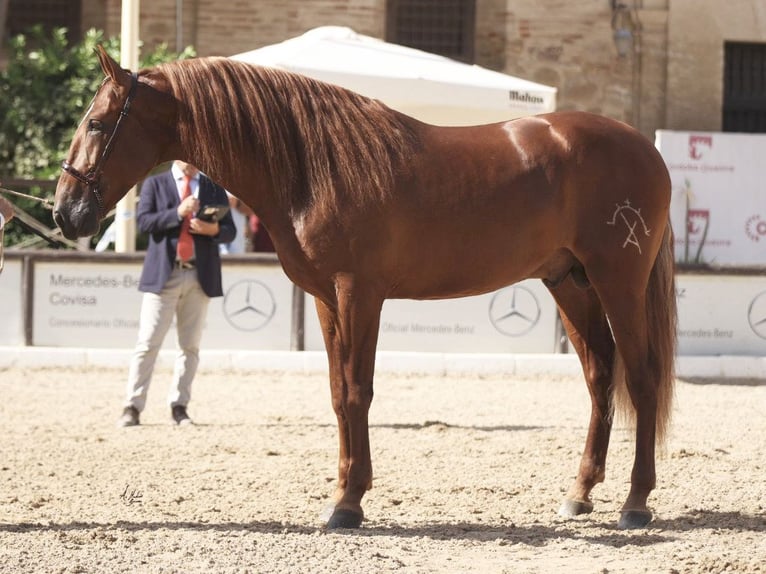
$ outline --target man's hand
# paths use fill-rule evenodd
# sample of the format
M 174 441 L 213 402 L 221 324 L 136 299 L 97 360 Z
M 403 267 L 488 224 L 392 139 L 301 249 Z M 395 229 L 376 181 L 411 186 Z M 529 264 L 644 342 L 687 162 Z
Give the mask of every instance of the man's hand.
M 189 231 L 196 234 L 210 236 L 216 236 L 219 232 L 220 228 L 218 222 L 208 222 L 195 218 L 191 218 Z
M 192 196 L 189 196 L 181 202 L 177 210 L 180 219 L 182 219 L 188 215 L 195 214 L 199 209 L 200 205 L 198 199 Z

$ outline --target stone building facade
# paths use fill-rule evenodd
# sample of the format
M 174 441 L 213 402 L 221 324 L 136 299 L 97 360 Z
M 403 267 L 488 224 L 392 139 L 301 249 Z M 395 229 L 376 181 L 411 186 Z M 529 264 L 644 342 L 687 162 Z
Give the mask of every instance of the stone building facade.
M 766 46 L 766 0 L 530 0 L 473 0 L 473 63 L 559 88 L 557 108 L 588 110 L 620 119 L 636 126 L 650 138 L 656 129 L 711 130 L 723 129 L 724 79 L 727 43 L 743 42 Z M 177 45 L 194 45 L 200 56 L 236 54 L 295 36 L 322 24 L 348 26 L 362 34 L 387 38 L 387 14 L 393 0 L 143 0 L 140 9 L 140 34 L 145 47 L 164 42 L 174 49 Z M 97 27 L 111 35 L 120 33 L 121 0 L 81 0 L 82 28 Z M 626 56 L 619 56 L 614 41 L 615 9 L 623 4 L 630 14 L 633 44 Z M 763 75 L 766 79 L 766 52 L 764 48 Z

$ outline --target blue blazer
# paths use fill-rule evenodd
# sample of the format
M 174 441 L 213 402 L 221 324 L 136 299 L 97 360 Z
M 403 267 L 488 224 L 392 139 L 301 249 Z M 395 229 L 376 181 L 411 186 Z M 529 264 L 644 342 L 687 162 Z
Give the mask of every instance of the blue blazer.
M 175 264 L 180 225 L 177 211 L 180 201 L 177 185 L 170 170 L 160 174 L 147 178 L 142 186 L 137 212 L 137 224 L 140 231 L 149 234 L 149 242 L 139 284 L 139 291 L 159 294 L 167 281 Z M 196 269 L 199 282 L 204 292 L 210 297 L 222 296 L 221 263 L 218 244 L 232 242 L 237 232 L 230 212 L 219 221 L 220 230 L 218 235 L 214 237 L 192 234 L 194 243 Z M 224 189 L 200 173 L 198 198 L 201 206 L 212 205 L 228 205 L 228 198 Z

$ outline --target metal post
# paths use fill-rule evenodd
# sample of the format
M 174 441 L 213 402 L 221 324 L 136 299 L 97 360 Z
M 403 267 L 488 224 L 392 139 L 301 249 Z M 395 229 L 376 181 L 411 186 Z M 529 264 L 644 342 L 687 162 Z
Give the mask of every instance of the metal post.
M 140 0 L 122 0 L 121 27 L 121 67 L 134 71 L 138 69 L 139 31 Z M 115 245 L 115 252 L 135 252 L 136 236 L 135 209 L 137 192 L 134 186 L 116 206 L 115 222 L 116 226 Z
M 555 320 L 555 347 L 554 352 L 561 354 L 561 353 L 565 354 L 569 352 L 568 337 L 561 318 L 560 313 L 557 308 Z
M 34 333 L 33 328 L 34 320 L 34 283 L 35 261 L 31 256 L 27 255 L 22 259 L 22 303 L 24 342 L 25 347 L 34 345 Z
M 305 351 L 305 293 L 299 286 L 293 285 L 292 310 L 291 347 L 292 351 Z

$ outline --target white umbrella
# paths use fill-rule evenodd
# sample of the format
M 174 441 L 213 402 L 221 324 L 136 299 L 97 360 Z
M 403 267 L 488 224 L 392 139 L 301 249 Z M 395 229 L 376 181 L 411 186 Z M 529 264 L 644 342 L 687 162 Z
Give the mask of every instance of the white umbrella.
M 440 125 L 472 125 L 501 121 L 523 116 L 549 112 L 555 109 L 556 89 L 477 66 L 463 63 L 430 53 L 385 42 L 375 38 L 358 34 L 346 27 L 325 26 L 313 29 L 300 36 L 279 43 L 236 55 L 231 58 L 260 65 L 281 68 L 345 87 L 363 95 L 381 100 L 391 107 L 425 122 Z

